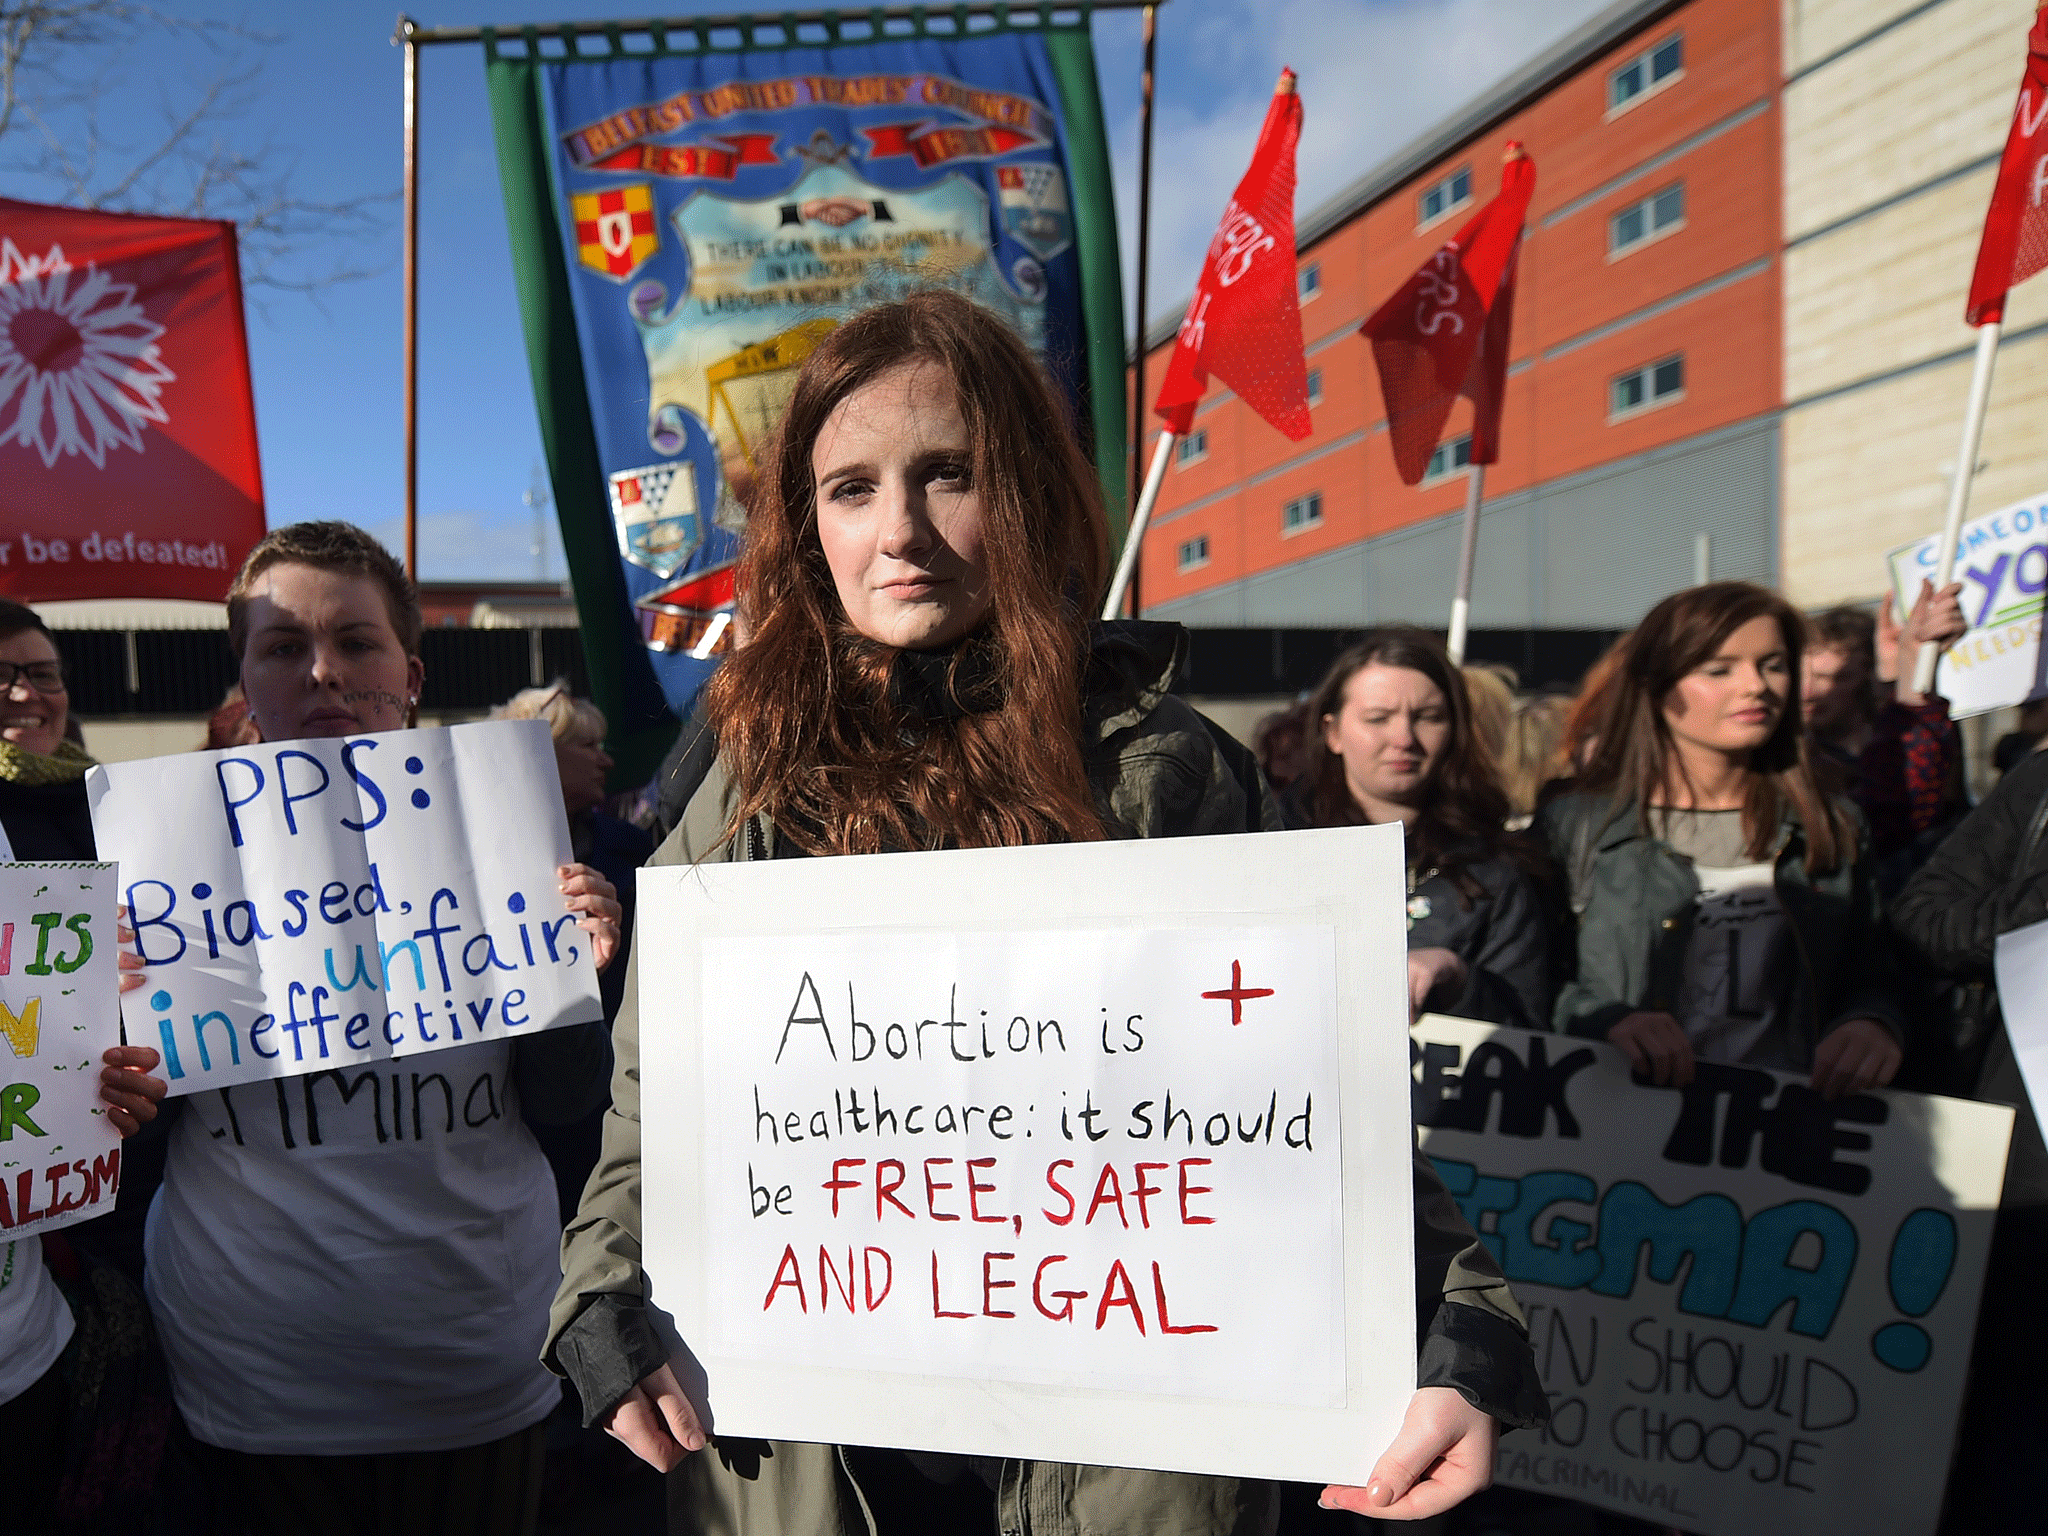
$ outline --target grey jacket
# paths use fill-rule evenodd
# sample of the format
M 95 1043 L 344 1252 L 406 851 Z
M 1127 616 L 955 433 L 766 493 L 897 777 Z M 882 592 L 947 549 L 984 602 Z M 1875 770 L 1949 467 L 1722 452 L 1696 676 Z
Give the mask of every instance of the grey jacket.
M 1240 784 L 1210 723 L 1166 691 L 1185 642 L 1177 626 L 1125 625 L 1113 628 L 1096 644 L 1084 717 L 1089 775 L 1106 825 L 1123 836 L 1199 835 L 1278 825 L 1263 783 Z M 644 1313 L 641 1265 L 637 982 L 631 977 L 616 1023 L 614 1102 L 605 1124 L 603 1153 L 563 1242 L 564 1279 L 554 1305 L 544 1360 L 577 1383 L 591 1423 L 606 1415 L 636 1382 L 667 1358 Z M 1422 1383 L 1453 1386 L 1509 1423 L 1531 1425 L 1548 1415 L 1520 1311 L 1499 1270 L 1419 1154 L 1416 1171 L 1416 1235 Z M 1141 1527 L 1160 1536 L 1264 1536 L 1278 1519 L 1277 1485 L 1254 1480 L 1010 1460 L 1002 1463 L 997 1489 L 998 1530 L 1016 1536 L 1058 1536 Z M 845 1454 L 837 1446 L 721 1440 L 685 1461 L 671 1481 L 671 1498 L 702 1536 L 876 1536 L 875 1519 Z M 775 828 L 760 818 L 727 840 L 734 788 L 715 761 L 652 865 L 775 857 Z
M 1552 1011 L 1554 1029 L 1602 1039 L 1627 1014 L 1640 1010 L 1671 1011 L 1677 999 L 1700 887 L 1691 862 L 1643 829 L 1636 808 L 1583 792 L 1564 796 L 1545 808 L 1536 823 L 1570 882 L 1572 905 L 1578 914 L 1577 975 L 1561 989 Z M 1903 1044 L 1907 1034 L 1894 963 L 1882 936 L 1879 893 L 1869 843 L 1858 812 L 1843 800 L 1858 830 L 1855 857 L 1832 871 L 1816 875 L 1806 871 L 1804 830 L 1789 810 L 1782 818 L 1774 845 L 1775 887 L 1795 933 L 1799 963 L 1787 1012 L 1785 1057 L 1801 1067 L 1811 1062 L 1815 1046 L 1835 1026 L 1855 1017 L 1875 1018 Z

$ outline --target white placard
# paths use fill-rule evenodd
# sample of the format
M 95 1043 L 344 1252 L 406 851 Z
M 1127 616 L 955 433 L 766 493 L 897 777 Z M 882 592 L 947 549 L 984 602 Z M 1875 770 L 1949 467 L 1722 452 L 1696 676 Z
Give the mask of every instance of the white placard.
M 2048 677 L 2043 676 L 2041 643 L 2044 590 L 2048 590 L 2048 497 L 2036 497 L 1964 523 L 1958 543 L 1954 579 L 1962 583 L 1961 606 L 1970 630 L 1940 661 L 1934 690 L 1949 701 L 1952 718 L 1962 718 L 2022 703 L 2048 691 Z M 1919 593 L 1921 580 L 1933 580 L 1938 554 L 1938 534 L 1889 552 L 1888 561 L 1897 613 L 1902 619 Z
M 103 1052 L 120 1043 L 116 974 L 114 868 L 107 863 L 0 864 L 0 1249 L 10 1240 L 88 1220 L 113 1208 L 119 1184 L 120 1135 L 105 1117 L 98 1090 Z
M 1397 1428 L 1414 1384 L 1412 1147 L 1405 1095 L 1405 895 L 1398 828 L 647 869 L 638 888 L 646 1249 L 651 1291 L 688 1343 L 681 1364 L 721 1433 L 1183 1470 L 1361 1483 Z
M 1553 1415 L 1547 1430 L 1504 1438 L 1494 1467 L 1497 1482 L 1574 1499 L 1703 1536 L 1795 1531 L 1815 1536 L 1919 1535 L 1936 1530 L 2013 1116 L 2005 1107 L 1891 1091 L 1826 1102 L 1800 1076 L 1704 1062 L 1685 1091 L 1634 1081 L 1623 1053 L 1605 1043 L 1426 1015 L 1413 1030 L 1416 1113 L 1427 1151 L 1524 1303 Z
M 98 848 L 117 863 L 149 983 L 122 996 L 129 1038 L 161 1047 L 171 1095 L 409 1056 L 601 1018 L 597 982 L 586 936 L 564 908 L 556 869 L 571 859 L 558 777 L 545 722 L 507 721 L 337 739 L 272 743 L 96 767 L 87 778 Z
M 2001 1012 L 2011 1046 L 2038 1120 L 2048 1099 L 2048 921 L 2041 921 L 1999 936 L 1995 948 L 1996 978 Z

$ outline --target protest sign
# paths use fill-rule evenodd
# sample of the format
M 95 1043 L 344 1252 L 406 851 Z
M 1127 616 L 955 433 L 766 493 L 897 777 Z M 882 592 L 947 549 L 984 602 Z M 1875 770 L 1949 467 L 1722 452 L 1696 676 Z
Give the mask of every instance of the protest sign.
M 672 1313 L 686 1349 L 678 1363 L 721 1433 L 1167 1469 L 1362 1482 L 1398 1427 L 1414 1383 L 1412 1139 L 1400 1073 L 1406 1025 L 1402 850 L 1399 829 L 1378 827 L 1275 835 L 731 864 L 643 871 L 639 952 L 647 1268 L 654 1302 Z
M 122 997 L 129 1038 L 159 1046 L 171 1095 L 426 1053 L 602 1017 L 587 937 L 564 908 L 556 869 L 571 857 L 559 780 L 544 721 L 504 721 L 345 738 L 272 743 L 96 767 L 87 778 L 98 848 L 117 861 L 148 984 Z
M 1494 1467 L 1497 1482 L 1574 1499 L 1703 1536 L 1796 1530 L 1816 1536 L 1935 1531 L 2013 1117 L 2004 1107 L 1890 1091 L 1826 1102 L 1801 1076 L 1702 1061 L 1686 1090 L 1634 1081 L 1622 1052 L 1604 1043 L 1426 1015 L 1412 1031 L 1415 1105 L 1426 1151 L 1522 1299 L 1553 1413 L 1545 1431 L 1504 1439 Z
M 119 1184 L 120 1135 L 106 1119 L 98 1091 L 102 1053 L 120 1042 L 117 996 L 113 865 L 85 863 L 0 864 L 0 1073 L 0 1241 L 29 1236 L 92 1218 L 113 1208 Z
M 1956 552 L 1955 579 L 1962 583 L 1961 606 L 1970 630 L 1940 661 L 1934 690 L 1948 700 L 1956 719 L 2022 703 L 2048 691 L 2048 677 L 2043 673 L 2041 643 L 2044 588 L 2048 590 L 2048 495 L 2023 501 L 1964 524 Z M 1940 536 L 1932 536 L 1890 552 L 1888 559 L 1897 614 L 1903 619 L 1925 579 L 1934 579 Z
M 2042 1106 L 2048 1103 L 2048 922 L 2038 922 L 1997 937 L 1995 957 L 1998 994 L 2010 1042 L 2038 1120 Z

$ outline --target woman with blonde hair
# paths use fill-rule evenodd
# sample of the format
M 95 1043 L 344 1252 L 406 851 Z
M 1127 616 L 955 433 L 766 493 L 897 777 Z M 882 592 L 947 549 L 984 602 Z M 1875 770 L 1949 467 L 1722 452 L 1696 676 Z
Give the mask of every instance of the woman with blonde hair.
M 1090 624 L 1105 584 L 1106 540 L 1100 502 L 1062 403 L 1028 349 L 998 319 L 954 294 L 931 290 L 850 318 L 806 360 L 758 482 L 740 575 L 752 636 L 709 683 L 706 715 L 718 747 L 656 865 L 1228 832 L 1265 821 L 1263 787 L 1237 779 L 1201 717 L 1167 691 L 1185 640 L 1173 626 Z M 1249 1480 L 1019 1462 L 1000 1463 L 815 1445 L 710 1443 L 646 1316 L 641 1241 L 637 999 L 631 982 L 616 1032 L 619 1059 L 603 1157 L 567 1236 L 548 1358 L 574 1378 L 593 1414 L 652 1465 L 673 1469 L 670 1510 L 679 1530 L 774 1530 L 793 1536 L 927 1528 L 1165 1530 L 1194 1536 L 1271 1530 L 1278 1488 Z M 1446 1509 L 1488 1479 L 1498 1418 L 1533 1424 L 1545 1414 L 1517 1311 L 1496 1269 L 1425 1167 L 1417 1175 L 1418 1278 L 1430 1296 L 1423 1379 L 1401 1436 L 1367 1488 L 1329 1494 L 1398 1518 Z

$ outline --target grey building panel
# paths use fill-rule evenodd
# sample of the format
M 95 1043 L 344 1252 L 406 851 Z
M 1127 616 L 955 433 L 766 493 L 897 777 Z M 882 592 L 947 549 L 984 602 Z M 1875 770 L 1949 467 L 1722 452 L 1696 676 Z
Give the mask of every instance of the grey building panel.
M 1712 578 L 1775 582 L 1779 425 L 1774 415 L 1728 428 L 1488 503 L 1482 513 L 1474 580 L 1474 623 L 1483 628 L 1609 629 L 1630 627 L 1659 599 L 1694 582 L 1698 535 L 1709 536 Z M 1461 514 L 1453 514 L 1179 601 L 1146 608 L 1146 616 L 1206 627 L 1345 627 L 1396 621 L 1443 627 L 1454 583 Z

